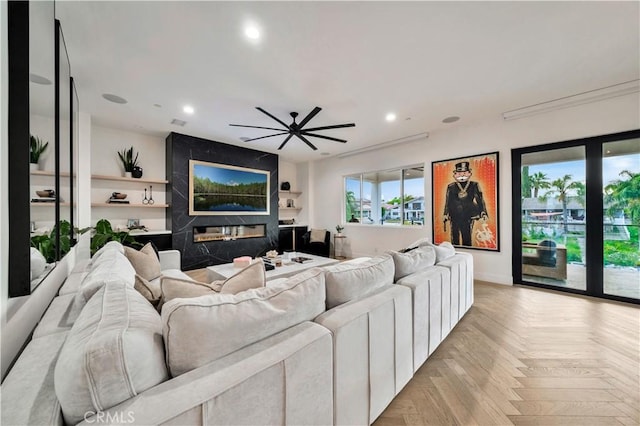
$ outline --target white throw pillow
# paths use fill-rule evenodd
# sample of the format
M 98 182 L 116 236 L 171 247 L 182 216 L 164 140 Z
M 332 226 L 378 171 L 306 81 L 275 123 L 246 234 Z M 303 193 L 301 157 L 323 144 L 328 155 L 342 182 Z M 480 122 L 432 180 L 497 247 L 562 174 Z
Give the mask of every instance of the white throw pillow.
M 430 246 L 422 246 L 405 253 L 395 252 L 389 252 L 393 258 L 395 267 L 394 280 L 395 282 L 404 277 L 418 271 L 434 265 L 436 261 L 436 253 L 434 247 Z
M 394 282 L 394 260 L 387 254 L 381 256 L 375 257 L 365 262 L 354 264 L 348 264 L 344 263 L 331 266 L 325 268 L 326 294 L 326 308 L 329 309 L 352 300 L 360 298 L 375 289 Z
M 106 410 L 168 379 L 164 356 L 161 321 L 159 315 L 139 293 L 127 285 L 110 283 L 101 288 L 83 309 L 69 333 L 58 357 L 54 375 L 55 392 L 67 424 L 76 424 L 82 421 L 86 413 Z
M 447 259 L 455 255 L 456 253 L 454 246 L 449 242 L 444 241 L 438 245 L 431 246 L 435 249 L 436 257 L 436 263 Z
M 401 250 L 401 252 L 408 252 L 419 247 L 430 245 L 432 245 L 430 237 L 425 237 L 417 240 L 408 245 L 407 245 L 405 249 Z
M 323 229 L 311 229 L 310 234 L 310 243 L 317 242 L 324 243 L 325 241 L 326 233 L 327 231 Z
M 263 259 L 256 259 L 252 264 L 246 267 L 223 282 L 220 291 L 221 294 L 236 294 L 249 289 L 264 287 L 266 283 L 266 275 Z
M 274 285 L 245 291 L 235 295 L 227 294 L 208 295 L 190 299 L 174 299 L 165 304 L 162 309 L 163 333 L 165 343 L 166 361 L 170 374 L 174 377 L 199 367 L 302 322 L 312 320 L 325 310 L 325 287 L 323 271 L 318 268 L 313 268 Z
M 47 263 L 45 258 L 37 248 L 31 247 L 30 250 L 30 267 L 31 279 L 38 278 L 44 271 L 46 267 Z

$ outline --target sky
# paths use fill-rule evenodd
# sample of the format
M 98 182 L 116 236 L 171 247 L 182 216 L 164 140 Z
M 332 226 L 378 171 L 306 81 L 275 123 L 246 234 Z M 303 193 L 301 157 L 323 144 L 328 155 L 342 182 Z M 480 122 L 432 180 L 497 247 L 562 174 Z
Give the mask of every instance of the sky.
M 223 183 L 229 185 L 234 185 L 254 183 L 266 183 L 267 179 L 267 175 L 262 173 L 254 173 L 249 171 L 245 171 L 205 165 L 196 164 L 193 166 L 195 176 L 202 178 L 209 178 L 212 182 Z

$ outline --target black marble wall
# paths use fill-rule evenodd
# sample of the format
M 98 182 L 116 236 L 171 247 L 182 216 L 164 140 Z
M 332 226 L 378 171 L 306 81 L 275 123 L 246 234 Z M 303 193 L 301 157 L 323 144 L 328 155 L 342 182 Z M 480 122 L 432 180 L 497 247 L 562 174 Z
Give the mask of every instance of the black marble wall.
M 176 133 L 171 133 L 166 139 L 166 166 L 168 183 L 167 188 L 167 201 L 170 205 L 167 215 L 167 229 L 172 230 L 172 247 L 180 251 L 183 270 L 197 269 L 212 265 L 231 262 L 237 256 L 259 256 L 278 246 L 278 155 L 221 143 Z M 270 215 L 263 215 L 193 216 L 189 216 L 189 159 L 205 161 L 270 171 Z M 238 240 L 193 243 L 193 226 L 241 225 L 241 224 L 266 224 L 267 236 L 263 238 L 238 239 Z

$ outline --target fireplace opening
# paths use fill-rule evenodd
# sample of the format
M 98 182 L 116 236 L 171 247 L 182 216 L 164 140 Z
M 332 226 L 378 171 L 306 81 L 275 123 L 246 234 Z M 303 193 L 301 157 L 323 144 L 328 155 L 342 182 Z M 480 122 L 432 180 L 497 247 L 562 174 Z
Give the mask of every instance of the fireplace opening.
M 258 224 L 256 225 L 235 225 L 213 226 L 198 226 L 193 228 L 193 243 L 211 241 L 225 241 L 249 238 L 258 238 L 266 236 L 266 224 Z

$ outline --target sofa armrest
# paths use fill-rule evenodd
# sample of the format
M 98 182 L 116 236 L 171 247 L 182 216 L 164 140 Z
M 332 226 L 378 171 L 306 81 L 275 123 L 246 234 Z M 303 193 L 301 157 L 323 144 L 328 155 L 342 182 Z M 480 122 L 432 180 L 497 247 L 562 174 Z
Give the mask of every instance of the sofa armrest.
M 158 252 L 160 262 L 162 270 L 169 269 L 174 269 L 181 270 L 181 256 L 179 250 L 166 250 Z
M 330 424 L 332 420 L 332 344 L 330 332 L 317 324 L 304 322 L 204 366 L 183 374 L 150 389 L 100 414 L 103 419 L 120 419 L 114 423 L 157 425 L 166 423 L 175 424 L 201 424 L 216 425 L 241 424 Z M 80 425 L 90 425 L 98 423 L 96 417 L 85 419 Z
M 317 317 L 315 321 L 332 331 L 334 344 L 334 424 L 371 424 L 380 414 L 413 376 L 412 325 L 411 292 L 409 288 L 396 285 L 387 285 L 377 289 L 360 299 L 339 305 Z

